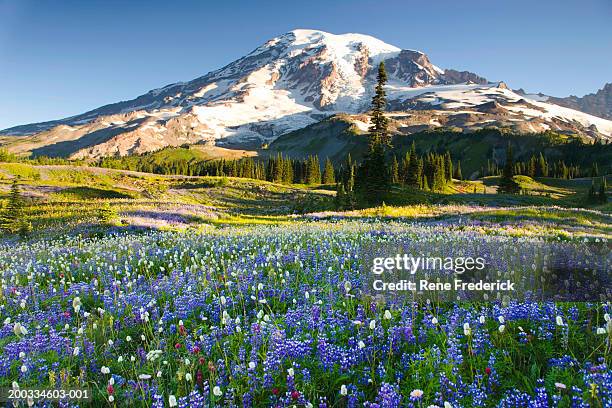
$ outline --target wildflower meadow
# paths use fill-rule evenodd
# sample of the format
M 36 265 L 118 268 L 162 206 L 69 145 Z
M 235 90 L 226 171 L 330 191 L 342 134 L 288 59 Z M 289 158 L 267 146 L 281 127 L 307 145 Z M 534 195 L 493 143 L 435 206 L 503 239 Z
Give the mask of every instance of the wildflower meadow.
M 187 232 L 123 229 L 115 228 L 99 234 L 75 233 L 26 241 L 6 241 L 0 245 L 0 273 L 2 277 L 0 344 L 0 386 L 8 388 L 83 388 L 91 391 L 90 401 L 30 401 L 34 406 L 239 407 L 574 407 L 612 407 L 611 339 L 610 305 L 604 299 L 587 302 L 520 301 L 501 297 L 486 301 L 442 302 L 399 296 L 375 296 L 369 293 L 364 272 L 367 248 L 390 242 L 433 252 L 472 254 L 483 257 L 499 271 L 509 270 L 527 276 L 545 267 L 548 254 L 564 254 L 564 266 L 572 271 L 599 270 L 609 275 L 610 257 L 606 239 L 492 235 L 475 227 L 425 223 L 374 222 L 329 219 L 304 221 L 280 226 L 238 226 Z

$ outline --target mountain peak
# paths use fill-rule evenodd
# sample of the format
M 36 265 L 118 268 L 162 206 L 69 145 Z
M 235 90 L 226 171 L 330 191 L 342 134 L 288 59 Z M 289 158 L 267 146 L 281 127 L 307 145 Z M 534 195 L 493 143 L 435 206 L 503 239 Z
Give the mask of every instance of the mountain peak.
M 386 54 L 399 53 L 401 49 L 385 42 L 372 36 L 356 33 L 334 34 L 320 30 L 308 29 L 294 29 L 280 37 L 288 37 L 292 38 L 292 43 L 297 46 L 302 45 L 324 45 L 331 48 L 347 48 L 357 47 L 361 44 L 368 48 L 370 55 L 375 56 L 382 54 Z
M 582 116 L 578 117 L 571 111 L 553 112 L 545 106 L 534 109 L 520 105 L 520 96 L 471 72 L 439 69 L 423 52 L 398 48 L 369 35 L 351 33 L 336 34 L 310 29 L 296 29 L 271 39 L 248 54 L 225 66 L 191 81 L 174 83 L 151 91 L 132 100 L 107 105 L 80 115 L 49 122 L 20 126 L 5 130 L 3 134 L 26 136 L 21 144 L 35 155 L 64 156 L 81 158 L 142 153 L 168 146 L 206 142 L 247 146 L 258 146 L 279 136 L 314 123 L 325 117 L 340 113 L 361 113 L 368 110 L 376 80 L 377 64 L 384 60 L 388 76 L 387 93 L 390 107 L 397 110 L 435 110 L 451 118 L 459 110 L 478 110 L 478 106 L 496 100 L 495 111 L 504 112 L 503 126 L 517 124 L 514 116 L 538 114 L 544 118 L 529 119 L 528 131 L 535 132 L 550 128 L 571 132 L 579 121 L 586 127 L 596 122 L 598 132 L 612 133 L 612 123 Z M 482 111 L 470 115 L 471 120 L 466 126 L 488 126 L 499 118 L 485 117 Z M 441 126 L 440 121 L 432 119 L 423 126 Z M 447 119 L 442 122 L 455 124 L 464 119 Z M 558 121 L 558 115 L 572 117 L 567 121 Z

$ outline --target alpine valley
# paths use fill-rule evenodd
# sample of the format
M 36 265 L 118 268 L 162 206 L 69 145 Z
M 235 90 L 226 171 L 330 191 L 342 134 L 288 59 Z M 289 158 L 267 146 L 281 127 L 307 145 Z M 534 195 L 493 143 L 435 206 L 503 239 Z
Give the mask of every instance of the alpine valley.
M 123 156 L 157 151 L 165 147 L 199 144 L 223 152 L 239 149 L 259 153 L 269 147 L 280 150 L 277 140 L 282 135 L 282 150 L 291 151 L 295 143 L 306 145 L 313 133 L 304 129 L 317 129 L 318 134 L 327 134 L 339 144 L 338 134 L 349 128 L 353 134 L 365 134 L 368 128 L 367 113 L 376 79 L 376 67 L 381 60 L 385 62 L 389 78 L 386 88 L 390 125 L 396 135 L 407 135 L 432 129 L 451 130 L 470 134 L 482 129 L 496 128 L 519 134 L 542 133 L 548 131 L 571 136 L 587 141 L 609 141 L 612 137 L 612 121 L 608 120 L 610 111 L 609 85 L 598 93 L 584 98 L 557 98 L 511 90 L 504 82 L 492 82 L 474 73 L 436 67 L 423 52 L 397 48 L 370 36 L 358 34 L 335 35 L 321 31 L 298 29 L 272 39 L 248 54 L 222 68 L 188 82 L 173 83 L 130 100 L 111 104 L 69 118 L 18 126 L 0 131 L 0 145 L 16 155 L 63 157 L 71 159 L 98 159 L 111 156 Z

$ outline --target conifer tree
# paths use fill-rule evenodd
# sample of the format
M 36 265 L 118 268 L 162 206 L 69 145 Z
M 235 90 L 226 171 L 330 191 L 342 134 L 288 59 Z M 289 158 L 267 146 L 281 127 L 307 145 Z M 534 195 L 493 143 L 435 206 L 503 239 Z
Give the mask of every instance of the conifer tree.
M 393 159 L 390 170 L 391 172 L 391 182 L 395 184 L 399 183 L 400 179 L 399 172 L 399 164 L 397 160 L 397 158 L 394 154 Z
M 427 191 L 429 191 L 429 184 L 427 178 L 427 177 L 424 173 L 422 176 L 421 185 L 421 189 Z
M 422 161 L 417 157 L 414 142 L 411 148 L 407 175 L 406 180 L 406 184 L 413 187 L 418 188 L 422 183 L 422 169 L 423 171 Z
M 537 172 L 536 168 L 538 167 L 537 165 L 535 156 L 532 155 L 529 162 L 528 166 L 527 175 L 533 178 L 534 177 L 536 176 Z
M 377 84 L 375 88 L 375 94 L 372 100 L 372 109 L 370 117 L 371 121 L 371 125 L 369 130 L 370 134 L 370 143 L 381 143 L 386 146 L 391 146 L 391 141 L 388 129 L 388 120 L 384 114 L 387 102 L 384 87 L 387 81 L 387 76 L 384 62 L 379 63 L 378 71 Z
M 519 188 L 518 184 L 513 180 L 514 174 L 514 162 L 512 148 L 509 142 L 506 151 L 506 160 L 500 180 L 498 189 L 500 193 L 514 193 L 518 192 Z
M 24 210 L 25 204 L 20 191 L 18 179 L 14 179 L 10 191 L 8 201 L 4 209 L 0 213 L 0 230 L 11 233 L 21 232 L 22 233 L 31 230 L 31 225 L 25 216 Z
M 391 144 L 390 136 L 388 130 L 388 121 L 384 114 L 386 106 L 386 96 L 384 88 L 387 78 L 384 63 L 381 62 L 378 69 L 378 78 L 374 96 L 372 100 L 372 109 L 370 115 L 371 121 L 371 125 L 369 129 L 369 140 L 368 151 L 359 169 L 356 181 L 356 189 L 367 204 L 378 204 L 384 199 L 384 195 L 390 190 L 390 177 L 385 161 L 386 150 Z
M 588 192 L 587 198 L 587 202 L 590 203 L 594 203 L 599 200 L 598 199 L 597 194 L 595 189 L 595 185 L 594 178 L 592 178 L 591 181 L 591 185 Z
M 606 193 L 607 187 L 607 183 L 606 178 L 605 176 L 601 178 L 600 187 L 598 197 L 598 201 L 602 204 L 608 203 L 607 202 L 607 191 Z
M 314 155 L 308 157 L 307 161 L 306 170 L 306 184 L 321 184 L 321 177 L 320 166 L 318 156 Z
M 344 188 L 344 184 L 341 182 L 337 182 L 336 185 L 336 192 L 335 201 L 336 209 L 340 210 L 344 209 L 344 205 L 346 198 L 346 192 Z
M 536 175 L 538 175 L 542 177 L 548 177 L 548 163 L 546 163 L 546 160 L 542 154 L 543 153 L 540 153 L 540 157 L 538 157 L 538 164 L 536 170 Z
M 445 155 L 445 160 L 444 164 L 445 170 L 445 178 L 446 182 L 452 182 L 453 170 L 453 165 L 451 156 L 450 152 L 447 151 Z
M 459 160 L 457 163 L 457 168 L 456 166 L 454 178 L 458 180 L 462 180 L 463 178 L 461 168 L 461 163 Z
M 323 175 L 323 184 L 334 184 L 335 182 L 335 178 L 334 169 L 332 164 L 328 157 L 325 163 Z
M 407 180 L 410 162 L 410 152 L 406 152 L 406 153 L 400 164 L 399 173 L 399 179 L 400 183 L 405 184 Z

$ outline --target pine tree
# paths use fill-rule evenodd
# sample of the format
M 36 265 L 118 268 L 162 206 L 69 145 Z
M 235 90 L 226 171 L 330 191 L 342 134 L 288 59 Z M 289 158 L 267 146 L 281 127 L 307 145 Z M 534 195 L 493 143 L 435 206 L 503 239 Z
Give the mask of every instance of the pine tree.
M 405 184 L 407 180 L 410 162 L 410 152 L 406 152 L 406 153 L 400 164 L 399 173 L 399 179 L 400 183 Z
M 399 183 L 400 179 L 399 172 L 399 164 L 397 160 L 397 158 L 394 154 L 393 159 L 391 166 L 391 182 L 395 184 Z
M 599 175 L 599 171 L 597 162 L 593 162 L 592 165 L 591 173 L 591 177 L 598 177 Z
M 336 182 L 336 192 L 335 203 L 336 209 L 340 210 L 344 208 L 345 199 L 346 195 L 346 192 L 344 188 L 344 184 L 342 182 L 338 182 L 337 184 Z
M 323 175 L 323 184 L 334 184 L 335 182 L 335 178 L 334 169 L 332 164 L 328 157 L 325 163 Z
M 527 173 L 528 176 L 533 178 L 534 177 L 536 176 L 537 172 L 536 167 L 537 169 L 537 162 L 535 156 L 532 155 L 529 161 Z
M 598 201 L 603 204 L 607 203 L 607 191 L 606 193 L 607 187 L 607 183 L 606 178 L 605 176 L 601 178 L 600 187 L 598 197 Z
M 418 188 L 422 183 L 422 176 L 423 166 L 422 161 L 417 157 L 415 147 L 413 142 L 410 154 L 408 169 L 406 180 L 406 184 L 415 188 Z
M 591 179 L 591 184 L 587 197 L 587 202 L 590 203 L 594 203 L 598 201 L 597 192 L 596 194 L 594 178 Z
M 431 187 L 433 191 L 443 191 L 444 187 L 446 183 L 446 177 L 445 165 L 444 158 L 440 157 L 433 160 L 433 170 L 432 185 Z
M 388 120 L 384 115 L 384 111 L 386 107 L 386 97 L 384 88 L 387 78 L 384 63 L 381 61 L 378 71 L 378 80 L 375 90 L 375 94 L 372 100 L 371 123 L 369 131 L 369 142 L 368 151 L 359 169 L 356 181 L 356 189 L 367 204 L 378 204 L 383 200 L 385 195 L 390 189 L 390 176 L 385 161 L 386 149 L 391 146 L 388 128 Z
M 321 177 L 320 166 L 318 156 L 314 155 L 308 157 L 307 161 L 306 172 L 306 184 L 321 184 Z
M 461 163 L 459 160 L 457 163 L 457 168 L 456 166 L 454 178 L 458 180 L 462 180 L 463 178 L 461 168 Z
M 498 189 L 500 193 L 517 193 L 519 189 L 518 184 L 513 180 L 514 174 L 514 162 L 512 148 L 509 142 L 506 151 L 506 160 L 502 174 L 500 180 Z
M 6 206 L 0 214 L 0 230 L 11 233 L 22 232 L 26 229 L 31 229 L 31 225 L 25 217 L 24 209 L 25 204 L 20 191 L 18 179 L 14 179 L 11 188 Z
M 452 182 L 453 171 L 453 167 L 452 160 L 450 152 L 447 151 L 445 155 L 445 160 L 444 165 L 445 169 L 445 178 L 446 182 Z
M 427 191 L 429 191 L 429 184 L 427 178 L 427 177 L 424 173 L 422 176 L 421 185 L 421 189 Z
M 352 159 L 352 158 L 349 152 L 345 164 L 341 169 L 340 176 L 340 184 L 342 185 L 338 190 L 344 198 L 340 201 L 341 209 L 354 209 L 356 205 L 355 192 L 354 193 L 355 182 L 355 178 L 356 166 Z
M 388 132 L 388 120 L 385 116 L 384 113 L 386 109 L 386 94 L 384 87 L 387 81 L 387 77 L 384 62 L 379 63 L 378 71 L 377 84 L 375 88 L 375 94 L 372 100 L 371 125 L 369 129 L 370 137 L 370 143 L 381 143 L 386 146 L 390 146 L 391 144 L 390 136 Z
M 293 168 L 292 161 L 289 159 L 285 159 L 282 163 L 282 182 L 286 184 L 290 184 L 293 183 L 294 176 L 293 172 Z
M 548 163 L 546 163 L 546 160 L 542 154 L 543 153 L 540 153 L 540 157 L 538 157 L 538 165 L 536 171 L 536 175 L 542 177 L 548 177 Z

